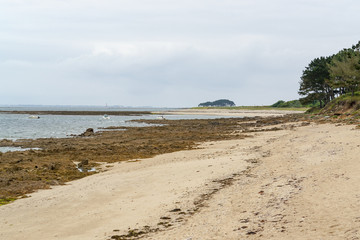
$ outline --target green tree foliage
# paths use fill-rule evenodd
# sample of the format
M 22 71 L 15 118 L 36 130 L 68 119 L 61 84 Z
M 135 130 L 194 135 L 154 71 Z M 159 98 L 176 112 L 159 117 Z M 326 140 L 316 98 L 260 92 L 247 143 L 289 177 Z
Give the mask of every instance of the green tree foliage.
M 230 107 L 235 106 L 235 103 L 232 101 L 225 99 L 219 99 L 221 100 L 217 100 L 213 102 L 209 102 L 201 103 L 197 106 L 201 107 Z
M 286 101 L 280 100 L 277 102 L 270 106 L 272 107 L 283 108 L 294 108 L 303 107 L 303 106 L 299 100 L 295 100 L 284 102 Z
M 330 78 L 328 82 L 333 89 L 335 89 L 342 94 L 350 93 L 354 96 L 354 92 L 359 90 L 360 82 L 360 54 L 359 47 L 353 46 L 353 49 L 345 49 L 336 54 L 329 65 Z
M 328 79 L 330 78 L 329 65 L 333 57 L 319 57 L 321 58 L 316 58 L 310 62 L 303 72 L 301 79 L 300 84 L 299 94 L 306 97 L 300 99 L 301 103 L 305 105 L 313 102 L 317 100 L 320 102 L 320 107 L 332 100 L 334 97 L 334 93 L 332 87 L 328 83 Z
M 280 100 L 275 103 L 271 105 L 271 107 L 280 108 L 292 108 L 309 107 L 315 107 L 319 106 L 319 101 L 314 101 L 305 105 L 301 104 L 302 103 L 298 100 L 296 100 L 286 101 Z
M 322 107 L 339 95 L 350 93 L 354 95 L 355 92 L 360 90 L 360 41 L 355 45 L 352 48 L 344 49 L 332 56 L 316 58 L 310 62 L 303 72 L 300 83 L 300 88 L 298 93 L 303 96 L 300 100 L 303 105 L 316 101 L 320 102 L 320 107 Z
M 280 100 L 275 103 L 270 106 L 272 107 L 282 107 L 284 105 L 285 101 L 281 100 Z

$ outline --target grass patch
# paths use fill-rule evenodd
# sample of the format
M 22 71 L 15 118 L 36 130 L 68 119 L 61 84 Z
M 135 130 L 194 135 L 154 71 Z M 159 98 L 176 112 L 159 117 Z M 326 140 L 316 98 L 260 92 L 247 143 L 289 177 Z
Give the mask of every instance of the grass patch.
M 346 94 L 341 96 L 337 98 L 336 99 L 337 102 L 342 101 L 360 101 L 360 92 L 355 92 L 353 96 L 352 97 L 351 93 Z
M 326 105 L 320 113 L 323 114 L 330 114 L 328 115 L 335 114 L 347 114 L 355 116 L 359 114 L 360 108 L 360 92 L 355 92 L 353 96 L 349 93 L 338 97 L 336 98 Z
M 314 107 L 309 109 L 304 113 L 311 114 L 316 114 L 320 113 L 320 112 L 322 109 L 318 107 Z
M 8 204 L 16 200 L 16 198 L 0 198 L 0 206 Z

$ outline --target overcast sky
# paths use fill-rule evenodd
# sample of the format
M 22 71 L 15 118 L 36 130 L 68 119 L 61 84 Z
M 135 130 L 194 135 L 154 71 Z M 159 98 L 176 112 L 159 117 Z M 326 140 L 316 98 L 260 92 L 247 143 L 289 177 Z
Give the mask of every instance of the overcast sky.
M 268 105 L 280 100 L 298 99 L 299 80 L 303 70 L 313 58 L 333 54 L 360 41 L 360 1 L 356 0 L 179 0 L 0 0 L 0 104 L 91 105 L 106 105 L 173 107 L 191 107 L 205 101 L 227 98 L 239 105 Z

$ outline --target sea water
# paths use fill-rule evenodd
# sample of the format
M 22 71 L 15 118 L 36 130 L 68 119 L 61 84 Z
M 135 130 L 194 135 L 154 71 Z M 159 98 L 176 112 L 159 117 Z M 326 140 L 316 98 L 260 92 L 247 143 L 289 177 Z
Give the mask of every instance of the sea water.
M 139 122 L 131 122 L 131 120 L 142 119 L 157 119 L 160 115 L 123 116 L 109 115 L 110 119 L 104 119 L 102 115 L 39 115 L 40 119 L 33 119 L 29 118 L 30 114 L 12 114 L 0 113 L 0 140 L 5 139 L 13 140 L 22 139 L 53 138 L 71 137 L 73 135 L 77 135 L 85 132 L 87 128 L 93 128 L 95 132 L 99 131 L 103 128 L 113 126 L 136 127 L 143 127 L 148 126 L 148 124 Z M 23 108 L 10 107 L 4 108 L 0 107 L 0 110 L 8 110 L 6 111 L 21 110 L 25 111 L 30 110 L 35 110 L 44 111 L 49 110 L 54 111 L 58 110 L 81 111 L 107 111 L 110 109 L 102 107 L 93 108 L 89 107 L 81 108 L 52 107 L 46 106 L 48 107 L 39 107 L 33 108 L 29 107 Z M 219 116 L 193 115 L 165 115 L 166 119 L 208 119 L 219 118 Z M 139 109 L 126 108 L 113 110 L 111 111 L 155 111 L 160 112 L 169 109 Z
M 77 135 L 83 133 L 88 128 L 93 128 L 96 132 L 101 128 L 112 126 L 142 127 L 147 125 L 144 123 L 131 122 L 128 120 L 139 119 L 150 119 L 154 116 L 110 116 L 110 119 L 104 119 L 102 115 L 39 115 L 40 119 L 33 119 L 28 117 L 31 115 L 25 114 L 0 114 L 0 139 L 7 139 L 12 140 L 21 139 L 52 138 L 70 137 L 72 135 Z

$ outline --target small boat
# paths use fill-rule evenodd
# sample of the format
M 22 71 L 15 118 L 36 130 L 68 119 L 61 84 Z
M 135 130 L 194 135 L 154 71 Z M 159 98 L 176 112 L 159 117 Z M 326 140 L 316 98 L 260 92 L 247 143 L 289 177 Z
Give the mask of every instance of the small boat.
M 166 120 L 164 116 L 161 116 L 157 117 L 157 119 L 162 120 Z
M 103 117 L 103 119 L 110 119 L 110 118 L 106 113 Z
M 27 118 L 32 119 L 40 119 L 40 117 L 36 115 L 31 115 Z

